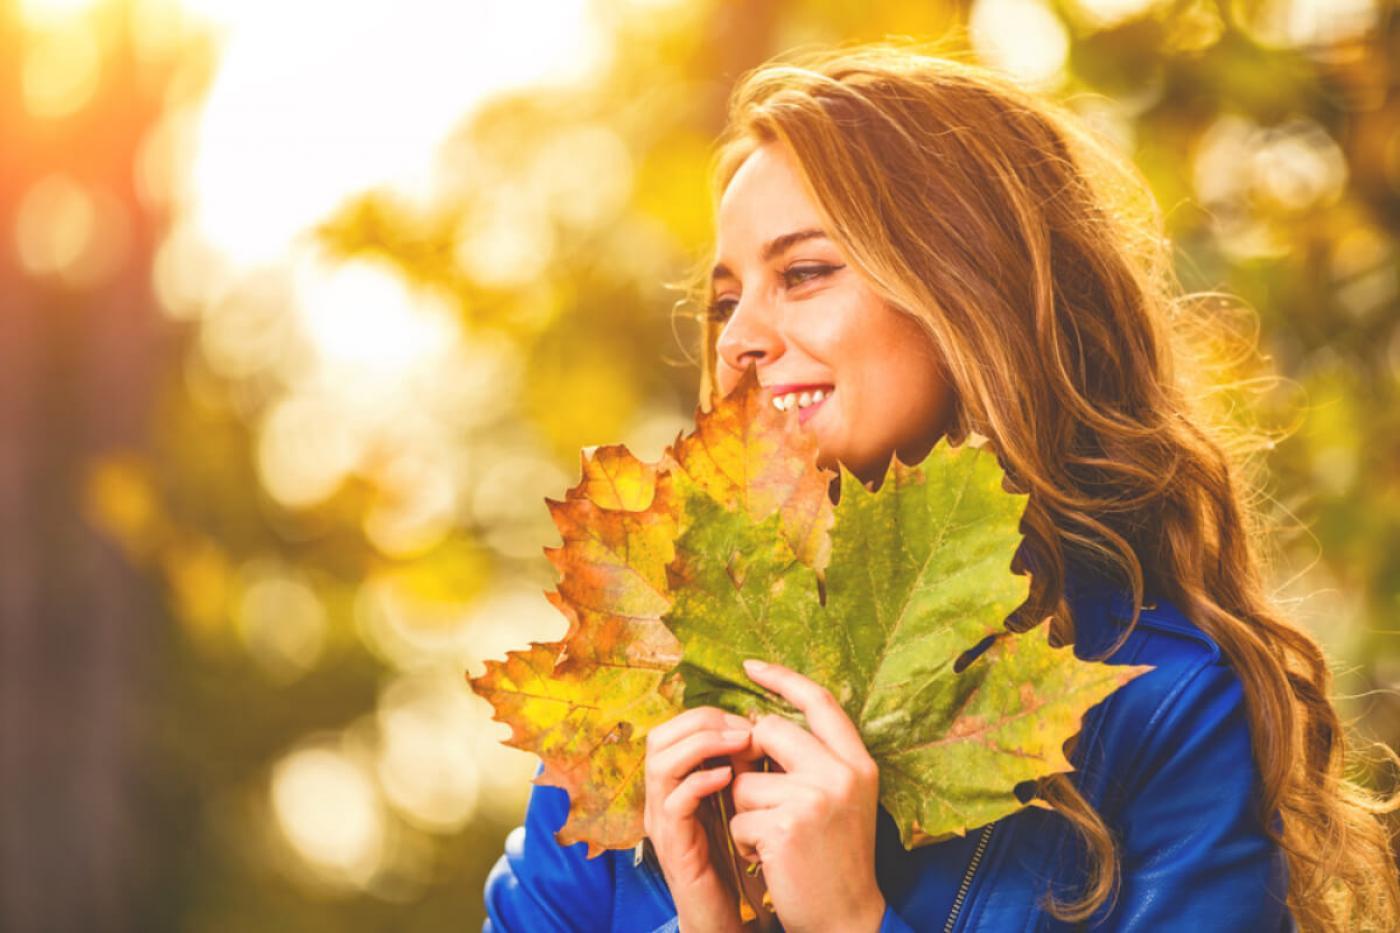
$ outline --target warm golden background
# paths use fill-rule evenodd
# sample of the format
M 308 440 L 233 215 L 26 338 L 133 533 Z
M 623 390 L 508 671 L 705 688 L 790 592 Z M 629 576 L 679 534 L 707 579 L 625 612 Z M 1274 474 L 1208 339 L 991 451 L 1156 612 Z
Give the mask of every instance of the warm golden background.
M 690 419 L 697 370 L 687 356 L 693 333 L 670 290 L 708 233 L 704 163 L 733 79 L 772 54 L 811 42 L 938 36 L 1073 104 L 1136 158 L 1166 210 L 1186 284 L 1240 294 L 1283 381 L 1262 386 L 1244 418 L 1281 430 L 1261 505 L 1279 520 L 1277 586 L 1333 656 L 1346 714 L 1361 735 L 1400 742 L 1400 88 L 1400 20 L 1387 0 L 1004 0 L 843 3 L 830 0 L 380 0 L 24 0 L 0 5 L 0 922 L 8 930 L 478 930 L 483 879 L 525 803 L 533 759 L 498 744 L 504 730 L 464 685 L 464 671 L 565 627 L 540 593 L 555 579 L 540 550 L 557 541 L 542 500 L 573 482 L 581 445 L 623 441 L 649 459 Z

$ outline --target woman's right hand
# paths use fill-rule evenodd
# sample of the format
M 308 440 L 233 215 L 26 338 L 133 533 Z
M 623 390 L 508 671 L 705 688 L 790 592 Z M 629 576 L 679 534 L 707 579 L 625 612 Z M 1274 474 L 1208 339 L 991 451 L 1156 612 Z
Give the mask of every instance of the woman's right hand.
M 742 926 L 735 898 L 712 865 L 706 832 L 696 815 L 701 799 L 724 788 L 733 779 L 733 765 L 697 770 L 707 758 L 732 756 L 748 749 L 752 725 L 749 720 L 713 707 L 697 707 L 683 712 L 648 732 L 646 751 L 644 829 L 653 846 L 677 908 L 681 930 L 691 933 L 739 931 Z

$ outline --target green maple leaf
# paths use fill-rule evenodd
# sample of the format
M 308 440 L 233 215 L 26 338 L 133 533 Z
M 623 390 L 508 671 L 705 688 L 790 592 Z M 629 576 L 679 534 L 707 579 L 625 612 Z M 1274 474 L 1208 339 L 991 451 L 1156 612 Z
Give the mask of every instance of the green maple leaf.
M 905 847 L 958 834 L 1025 807 L 1014 791 L 1018 783 L 1073 768 L 1061 749 L 1088 709 L 1149 668 L 1085 662 L 1047 642 L 1048 625 L 1017 635 L 1005 630 L 1004 621 L 1026 598 L 1030 579 L 1010 572 L 1025 496 L 1006 493 L 995 456 L 979 449 L 938 444 L 920 467 L 893 461 L 878 492 L 872 493 L 843 468 L 823 597 L 817 572 L 797 557 L 778 532 L 775 517 L 762 521 L 722 507 L 692 485 L 679 484 L 689 524 L 680 536 L 672 569 L 673 608 L 662 619 L 681 641 L 686 706 L 712 705 L 747 714 L 771 712 L 802 721 L 796 710 L 747 679 L 740 663 L 750 657 L 783 664 L 828 687 L 856 726 L 881 772 L 881 802 L 897 821 Z M 990 635 L 992 645 L 959 672 L 955 662 Z

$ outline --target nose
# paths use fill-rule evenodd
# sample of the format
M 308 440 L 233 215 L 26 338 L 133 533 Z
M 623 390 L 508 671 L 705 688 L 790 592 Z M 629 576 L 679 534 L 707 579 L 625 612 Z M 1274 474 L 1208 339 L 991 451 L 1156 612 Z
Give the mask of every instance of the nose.
M 740 372 L 751 363 L 760 368 L 780 357 L 785 349 L 780 331 L 773 318 L 772 310 L 755 297 L 739 301 L 717 338 L 716 347 L 720 360 L 735 372 Z

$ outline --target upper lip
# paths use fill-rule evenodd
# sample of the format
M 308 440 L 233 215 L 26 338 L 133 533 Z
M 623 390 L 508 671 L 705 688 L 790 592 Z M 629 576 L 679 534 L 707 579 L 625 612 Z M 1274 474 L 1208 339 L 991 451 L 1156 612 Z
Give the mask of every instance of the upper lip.
M 808 391 L 816 389 L 834 389 L 833 384 L 817 383 L 809 384 L 777 384 L 767 387 L 773 396 L 780 396 L 796 392 Z

